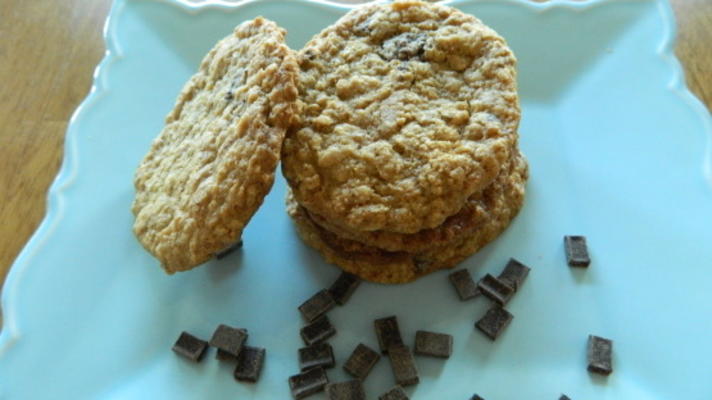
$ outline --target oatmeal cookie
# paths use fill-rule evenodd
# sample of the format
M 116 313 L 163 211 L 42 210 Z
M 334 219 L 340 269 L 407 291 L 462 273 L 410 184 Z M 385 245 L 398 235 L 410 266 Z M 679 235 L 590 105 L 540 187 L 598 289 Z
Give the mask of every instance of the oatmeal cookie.
M 481 208 L 486 211 L 480 216 L 481 220 L 476 229 L 468 234 L 454 238 L 438 247 L 421 252 L 411 253 L 403 251 L 387 251 L 352 240 L 342 238 L 316 224 L 290 194 L 287 200 L 288 213 L 294 220 L 298 233 L 305 243 L 319 251 L 325 259 L 346 271 L 357 275 L 366 280 L 382 283 L 406 283 L 437 270 L 453 267 L 499 236 L 511 222 L 522 206 L 524 197 L 524 181 L 511 180 L 500 186 L 488 196 L 483 197 Z
M 504 39 L 477 19 L 447 6 L 413 1 L 398 2 L 361 7 L 352 11 L 314 37 L 299 53 L 299 101 L 303 108 L 302 120 L 288 131 L 282 151 L 282 168 L 298 202 L 310 211 L 349 231 L 371 231 L 382 230 L 400 233 L 413 233 L 438 226 L 461 209 L 470 196 L 481 191 L 493 181 L 506 161 L 516 140 L 520 113 L 516 83 L 515 58 Z
M 168 273 L 189 269 L 208 260 L 216 253 L 239 240 L 243 229 L 262 202 L 272 185 L 286 129 L 297 116 L 297 91 L 295 82 L 298 70 L 295 56 L 285 44 L 285 31 L 272 22 L 259 17 L 237 26 L 232 34 L 218 43 L 204 58 L 197 73 L 184 86 L 173 109 L 166 118 L 165 125 L 138 168 L 134 181 L 136 192 L 132 210 L 135 216 L 134 231 L 142 245 L 157 258 Z
M 313 222 L 340 237 L 361 242 L 367 245 L 394 252 L 401 251 L 412 253 L 422 252 L 434 248 L 441 247 L 461 236 L 467 236 L 479 227 L 488 216 L 489 210 L 485 209 L 485 204 L 491 204 L 492 199 L 501 194 L 503 185 L 509 185 L 523 192 L 525 183 L 528 177 L 528 167 L 524 156 L 518 153 L 510 160 L 492 184 L 485 188 L 482 192 L 476 193 L 469 197 L 461 210 L 454 215 L 447 218 L 443 224 L 434 228 L 422 230 L 412 234 L 404 234 L 385 231 L 355 232 L 346 230 L 317 214 L 305 210 Z

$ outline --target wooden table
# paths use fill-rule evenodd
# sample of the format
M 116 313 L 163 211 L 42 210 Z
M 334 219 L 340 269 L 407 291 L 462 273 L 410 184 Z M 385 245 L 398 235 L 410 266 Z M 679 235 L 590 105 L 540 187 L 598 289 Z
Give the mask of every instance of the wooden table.
M 91 87 L 92 71 L 103 55 L 102 27 L 110 6 L 110 0 L 3 0 L 0 6 L 0 254 L 0 283 L 2 282 L 12 262 L 44 216 L 46 192 L 58 169 L 62 158 L 63 140 L 69 117 Z M 689 87 L 708 107 L 712 109 L 712 0 L 672 0 L 679 26 L 677 53 L 684 66 Z

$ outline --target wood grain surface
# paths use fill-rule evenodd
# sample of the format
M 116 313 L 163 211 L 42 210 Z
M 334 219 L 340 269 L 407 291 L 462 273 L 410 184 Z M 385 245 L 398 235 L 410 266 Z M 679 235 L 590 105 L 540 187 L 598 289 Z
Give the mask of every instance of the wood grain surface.
M 62 158 L 64 134 L 71 114 L 88 92 L 91 85 L 93 70 L 104 54 L 102 31 L 104 21 L 110 7 L 110 0 L 2 0 L 0 7 L 0 284 L 17 255 L 45 215 L 46 192 L 56 174 Z M 672 0 L 678 23 L 677 54 L 685 69 L 687 82 L 692 91 L 712 110 L 712 0 Z

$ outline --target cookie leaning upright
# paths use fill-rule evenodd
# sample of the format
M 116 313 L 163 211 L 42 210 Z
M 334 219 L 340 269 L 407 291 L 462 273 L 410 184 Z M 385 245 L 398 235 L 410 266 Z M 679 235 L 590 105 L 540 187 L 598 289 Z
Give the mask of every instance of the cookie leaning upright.
M 237 26 L 232 34 L 219 42 L 204 58 L 197 73 L 186 83 L 173 109 L 166 118 L 165 125 L 137 170 L 134 181 L 136 194 L 132 209 L 135 216 L 134 231 L 142 245 L 156 257 L 168 273 L 189 269 L 208 260 L 216 253 L 239 240 L 243 229 L 262 202 L 272 185 L 286 128 L 297 118 L 296 88 L 295 83 L 298 69 L 294 55 L 284 42 L 285 31 L 272 22 L 260 17 Z
M 316 36 L 299 53 L 299 100 L 304 106 L 301 123 L 288 131 L 282 153 L 283 171 L 300 205 L 351 232 L 381 230 L 399 233 L 412 233 L 438 226 L 461 209 L 467 198 L 489 186 L 509 157 L 516 139 L 520 113 L 516 85 L 515 58 L 502 37 L 473 17 L 447 6 L 413 1 L 400 1 L 389 4 L 366 6 L 353 10 Z

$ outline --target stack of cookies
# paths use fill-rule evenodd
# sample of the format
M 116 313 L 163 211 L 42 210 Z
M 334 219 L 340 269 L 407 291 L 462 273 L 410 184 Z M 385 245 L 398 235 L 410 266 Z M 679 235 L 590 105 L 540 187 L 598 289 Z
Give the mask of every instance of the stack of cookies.
M 313 38 L 297 55 L 299 70 L 297 85 L 301 112 L 297 121 L 288 128 L 281 154 L 283 173 L 291 187 L 286 204 L 302 239 L 332 263 L 367 280 L 385 283 L 404 283 L 439 269 L 452 267 L 497 237 L 509 224 L 521 207 L 528 173 L 526 161 L 518 149 L 518 127 L 520 116 L 516 83 L 515 58 L 504 39 L 474 17 L 443 5 L 401 0 L 392 4 L 372 5 L 353 10 Z
M 472 16 L 442 5 L 407 0 L 355 9 L 314 37 L 299 53 L 286 47 L 284 30 L 263 17 L 244 22 L 207 54 L 195 75 L 186 83 L 162 130 L 141 163 L 135 175 L 134 231 L 141 244 L 160 261 L 167 273 L 189 270 L 240 243 L 242 232 L 272 186 L 278 161 L 290 186 L 287 209 L 304 241 L 322 253 L 327 260 L 367 280 L 388 283 L 408 282 L 437 269 L 450 268 L 502 233 L 522 206 L 528 164 L 518 150 L 519 106 L 516 85 L 515 57 L 499 35 Z

